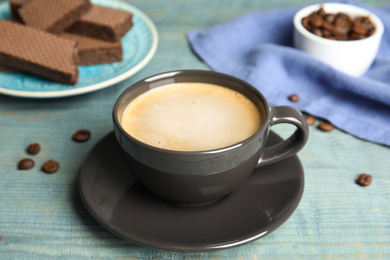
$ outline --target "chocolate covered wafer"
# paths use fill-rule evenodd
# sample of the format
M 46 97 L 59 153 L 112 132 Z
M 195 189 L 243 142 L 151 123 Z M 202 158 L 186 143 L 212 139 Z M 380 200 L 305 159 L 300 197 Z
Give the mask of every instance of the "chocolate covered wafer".
M 67 84 L 76 84 L 78 77 L 78 69 L 76 65 L 75 60 L 77 53 L 77 43 L 71 40 L 58 37 L 58 36 L 30 27 L 6 20 L 0 20 L 0 30 L 1 34 L 0 47 L 0 64 L 23 71 L 25 71 L 50 79 Z
M 24 4 L 18 11 L 19 14 L 22 20 L 26 25 L 39 29 L 53 33 L 59 33 L 69 26 L 79 18 L 87 11 L 91 8 L 91 4 L 89 0 L 31 0 Z
M 10 3 L 10 8 L 12 16 L 15 20 L 20 21 L 21 21 L 21 17 L 19 15 L 18 10 L 25 4 L 31 0 L 10 0 L 9 5 Z
M 77 34 L 102 40 L 114 42 L 118 42 L 127 32 L 133 26 L 132 19 L 132 13 L 125 11 L 102 6 L 96 5 L 92 5 L 92 8 L 87 12 L 78 20 L 72 25 L 66 31 L 73 34 Z
M 66 33 L 63 33 L 59 36 L 76 41 L 78 44 L 78 53 L 76 61 L 77 65 L 88 65 L 109 63 L 121 61 L 122 59 L 122 49 L 121 42 L 109 42 L 96 39 L 79 35 Z

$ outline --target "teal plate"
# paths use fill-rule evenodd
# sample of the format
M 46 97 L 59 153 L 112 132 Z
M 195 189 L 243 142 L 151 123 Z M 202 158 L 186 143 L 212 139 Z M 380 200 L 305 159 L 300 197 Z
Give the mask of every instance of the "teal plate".
M 95 4 L 102 5 L 131 12 L 133 15 L 133 26 L 127 34 L 122 39 L 123 57 L 123 61 L 108 64 L 85 66 L 79 66 L 79 79 L 77 84 L 73 86 L 54 82 L 22 72 L 0 72 L 0 93 L 13 96 L 29 98 L 50 98 L 72 96 L 90 92 L 109 87 L 128 78 L 143 68 L 152 58 L 156 51 L 158 43 L 158 34 L 155 26 L 148 16 L 138 9 L 127 3 L 114 0 L 91 0 Z M 8 1 L 0 4 L 0 19 L 4 19 L 11 18 Z

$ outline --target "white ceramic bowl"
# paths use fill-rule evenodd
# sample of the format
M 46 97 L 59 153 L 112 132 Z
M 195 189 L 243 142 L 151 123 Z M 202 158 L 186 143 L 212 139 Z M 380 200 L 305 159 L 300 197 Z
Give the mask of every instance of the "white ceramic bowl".
M 384 29 L 383 23 L 376 15 L 365 9 L 352 5 L 336 3 L 325 3 L 321 4 L 316 4 L 305 7 L 297 12 L 294 17 L 294 43 L 295 47 L 303 51 L 336 69 L 349 75 L 358 77 L 365 73 L 373 63 L 380 44 Z M 370 36 L 366 38 L 358 40 L 344 41 L 333 40 L 320 37 L 310 32 L 302 25 L 301 20 L 315 11 L 319 10 L 322 5 L 326 13 L 335 13 L 342 12 L 352 17 L 369 16 L 376 29 L 374 33 Z

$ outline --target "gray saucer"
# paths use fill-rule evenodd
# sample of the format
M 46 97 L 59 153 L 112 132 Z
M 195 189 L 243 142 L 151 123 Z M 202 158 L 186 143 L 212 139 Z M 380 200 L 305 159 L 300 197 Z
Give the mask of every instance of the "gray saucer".
M 304 172 L 298 157 L 294 156 L 275 164 L 256 169 L 249 179 L 236 191 L 216 203 L 203 207 L 182 207 L 173 204 L 151 193 L 135 180 L 134 176 L 129 172 L 122 158 L 113 133 L 110 133 L 97 143 L 84 160 L 81 170 L 79 185 L 81 196 L 86 207 L 94 218 L 107 229 L 122 238 L 137 244 L 160 249 L 173 251 L 194 252 L 219 250 L 237 246 L 256 240 L 270 233 L 280 226 L 289 218 L 296 208 L 302 196 L 304 187 Z M 270 144 L 279 142 L 281 138 L 271 131 L 269 140 Z

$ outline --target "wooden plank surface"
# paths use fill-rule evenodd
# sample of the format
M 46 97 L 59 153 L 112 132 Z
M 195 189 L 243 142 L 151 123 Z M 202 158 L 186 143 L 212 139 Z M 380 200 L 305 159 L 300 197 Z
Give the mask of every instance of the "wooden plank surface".
M 114 102 L 120 93 L 132 83 L 153 74 L 174 69 L 208 69 L 191 51 L 185 38 L 186 32 L 227 21 L 249 12 L 289 7 L 311 2 L 304 0 L 258 1 L 252 0 L 154 0 L 134 0 L 130 3 L 144 11 L 155 23 L 159 33 L 159 46 L 155 57 L 143 70 L 124 82 L 100 91 L 75 97 L 46 100 L 16 98 L 0 95 L 0 259 L 80 259 L 84 258 L 101 259 L 315 259 L 373 259 L 377 258 L 390 259 L 390 148 L 363 141 L 339 130 L 326 133 L 319 130 L 314 126 L 310 127 L 311 136 L 306 147 L 299 153 L 305 172 L 305 190 L 301 203 L 288 221 L 268 236 L 240 247 L 209 253 L 182 253 L 168 252 L 134 245 L 117 237 L 99 225 L 86 210 L 80 198 L 77 184 L 80 166 L 85 156 L 95 143 L 112 130 L 111 111 Z M 39 142 L 42 147 L 41 153 L 32 157 L 37 164 L 32 170 L 20 171 L 16 169 L 18 161 L 27 156 L 25 149 L 28 143 Z M 71 141 L 72 132 L 82 128 L 91 129 L 92 137 L 87 143 L 76 143 Z M 52 175 L 44 174 L 39 167 L 48 159 L 58 160 L 61 164 L 60 171 Z M 373 175 L 373 184 L 364 188 L 355 184 L 356 177 L 365 171 Z M 379 7 L 389 2 L 382 0 L 365 0 L 368 4 Z M 277 127 L 277 132 L 283 136 L 289 135 L 291 127 Z

